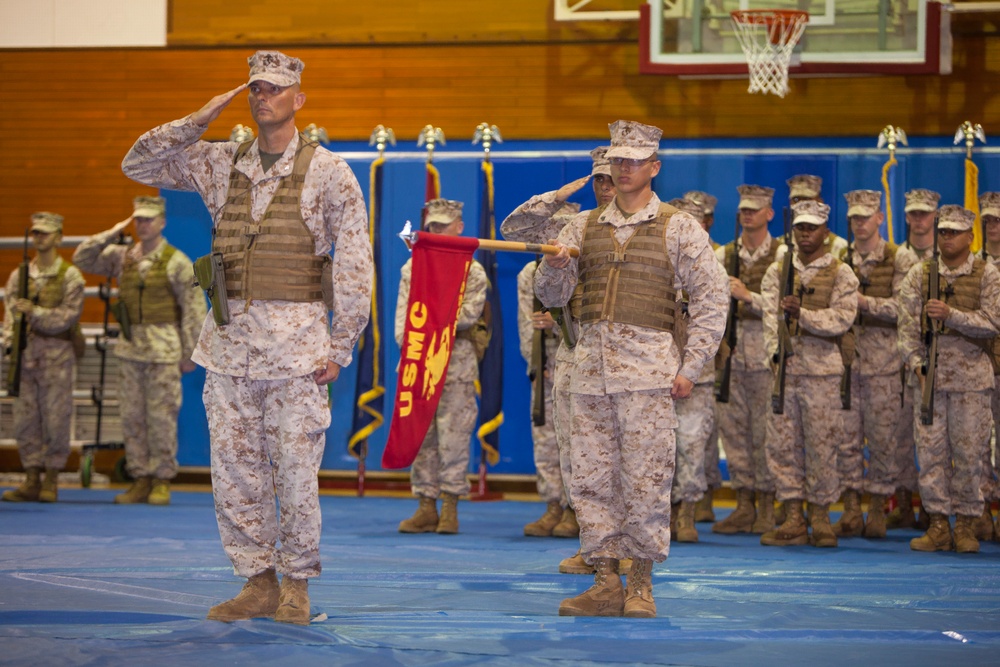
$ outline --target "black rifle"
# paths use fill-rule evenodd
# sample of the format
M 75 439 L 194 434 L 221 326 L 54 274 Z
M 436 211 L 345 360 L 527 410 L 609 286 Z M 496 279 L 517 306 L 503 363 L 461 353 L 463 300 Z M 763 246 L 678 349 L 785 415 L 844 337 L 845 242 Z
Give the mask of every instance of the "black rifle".
M 924 380 L 922 390 L 920 410 L 920 420 L 923 425 L 933 425 L 934 399 L 934 390 L 938 352 L 938 341 L 940 333 L 940 325 L 938 321 L 928 317 L 925 312 L 922 317 L 922 326 L 927 355 L 923 368 Z M 937 220 L 935 220 L 934 227 L 932 255 L 928 265 L 928 282 L 927 301 L 940 299 L 940 283 L 938 267 L 939 250 L 938 245 L 938 231 Z
M 730 394 L 732 358 L 737 342 L 737 330 L 739 301 L 735 298 L 731 298 L 730 306 L 724 338 L 729 352 L 722 367 L 716 371 L 715 386 L 715 398 L 717 403 L 728 403 Z M 727 268 L 729 275 L 738 278 L 740 274 L 740 234 L 741 230 L 739 209 L 737 210 L 733 246 L 732 262 Z
M 845 358 L 843 371 L 840 386 L 840 395 L 843 410 L 851 410 L 852 360 Z M 858 277 L 861 282 L 861 290 L 863 295 L 868 281 L 861 278 L 853 263 L 853 250 L 854 236 L 850 218 L 847 220 L 847 237 L 846 262 L 848 266 Z M 857 337 L 859 334 L 858 329 L 861 319 L 860 308 L 852 328 L 843 336 L 852 336 Z M 840 344 L 843 345 L 843 339 Z
M 533 386 L 532 421 L 535 426 L 544 426 L 546 422 L 545 411 L 545 370 L 547 365 L 546 334 L 546 329 L 534 329 L 532 339 L 531 362 L 531 379 Z M 536 295 L 533 300 L 533 312 L 547 312 Z
M 787 359 L 795 354 L 791 344 L 790 328 L 792 324 L 791 317 L 788 311 L 784 311 L 782 316 L 778 321 L 778 347 L 773 359 L 776 366 L 776 370 L 771 399 L 772 413 L 777 414 L 783 414 L 785 391 Z M 786 250 L 781 269 L 780 279 L 781 285 L 778 301 L 779 310 L 785 297 L 794 293 L 795 273 L 793 262 L 794 248 L 792 242 L 790 212 L 787 206 L 784 211 L 785 240 Z
M 26 347 L 28 334 L 27 329 L 28 321 L 23 313 L 18 312 L 13 315 L 12 335 L 9 364 L 7 375 L 7 395 L 13 397 L 18 397 L 22 372 L 23 358 L 23 352 Z M 23 254 L 23 259 L 18 268 L 18 276 L 17 299 L 27 299 L 29 291 L 29 260 L 28 251 L 30 230 L 26 230 L 25 235 Z

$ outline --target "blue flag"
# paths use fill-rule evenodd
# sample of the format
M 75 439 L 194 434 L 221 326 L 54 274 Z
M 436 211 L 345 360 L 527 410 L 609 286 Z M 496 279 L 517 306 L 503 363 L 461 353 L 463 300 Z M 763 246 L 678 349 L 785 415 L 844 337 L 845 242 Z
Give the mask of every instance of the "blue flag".
M 378 288 L 380 274 L 381 254 L 380 234 L 383 169 L 385 160 L 381 156 L 371 165 L 370 209 L 369 234 L 373 252 L 374 268 L 371 298 L 371 311 L 369 321 L 358 342 L 358 366 L 355 393 L 355 407 L 348 447 L 349 454 L 362 461 L 367 453 L 367 440 L 384 422 L 384 371 L 381 358 L 382 351 L 381 338 L 384 323 Z
M 488 282 L 486 305 L 484 312 L 491 335 L 489 344 L 482 360 L 479 364 L 480 392 L 479 428 L 477 434 L 483 452 L 490 464 L 495 465 L 499 460 L 499 429 L 504 419 L 502 407 L 503 367 L 503 325 L 497 277 L 496 251 L 478 250 L 475 258 L 483 265 Z M 479 238 L 496 240 L 496 227 L 495 223 L 493 165 L 487 160 L 482 160 L 483 186 L 479 231 Z

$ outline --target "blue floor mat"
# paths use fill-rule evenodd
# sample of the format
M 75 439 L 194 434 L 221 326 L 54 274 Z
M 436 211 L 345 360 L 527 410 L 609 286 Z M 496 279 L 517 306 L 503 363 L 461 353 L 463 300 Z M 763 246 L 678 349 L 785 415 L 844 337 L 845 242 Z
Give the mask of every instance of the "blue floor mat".
M 327 618 L 304 628 L 257 620 L 226 624 L 203 619 L 209 606 L 234 596 L 241 586 L 220 546 L 210 493 L 174 492 L 170 507 L 112 505 L 113 491 L 68 489 L 55 505 L 0 504 L 0 663 L 4 665 L 314 665 L 516 665 L 520 666 L 661 665 L 878 665 L 998 665 L 1000 656 L 1000 544 L 984 543 L 978 555 L 912 553 L 907 544 L 917 531 L 891 531 L 887 540 L 842 539 L 840 549 L 761 547 L 756 536 L 720 536 L 699 523 L 700 543 L 674 545 L 668 561 L 654 568 L 654 589 L 659 615 L 656 619 L 561 618 L 556 614 L 560 601 L 589 587 L 590 577 L 557 574 L 557 563 L 577 550 L 575 540 L 522 537 L 522 527 L 545 511 L 542 502 L 459 502 L 460 535 L 401 535 L 395 528 L 417 507 L 414 499 L 323 496 L 323 576 L 310 584 L 312 611 Z

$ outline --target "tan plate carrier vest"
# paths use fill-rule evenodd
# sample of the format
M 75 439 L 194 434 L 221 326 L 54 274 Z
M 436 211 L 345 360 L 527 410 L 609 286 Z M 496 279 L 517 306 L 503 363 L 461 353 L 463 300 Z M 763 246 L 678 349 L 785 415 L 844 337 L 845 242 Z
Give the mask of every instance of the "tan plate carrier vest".
M 633 234 L 624 244 L 619 244 L 614 236 L 614 225 L 597 223 L 607 205 L 599 207 L 590 213 L 584 230 L 579 265 L 579 279 L 583 286 L 579 320 L 583 323 L 605 321 L 646 327 L 674 333 L 677 296 L 674 287 L 674 268 L 667 255 L 664 235 L 669 219 L 679 210 L 661 202 L 657 216 L 651 221 L 637 225 Z
M 315 241 L 301 214 L 300 200 L 306 174 L 318 144 L 300 134 L 292 172 L 283 177 L 260 223 L 253 222 L 250 211 L 252 184 L 247 176 L 235 168 L 236 164 L 252 145 L 252 140 L 241 144 L 234 155 L 227 200 L 221 218 L 214 229 L 212 251 L 222 253 L 228 298 L 243 299 L 248 303 L 253 300 L 276 300 L 298 302 L 320 302 L 324 301 L 322 286 L 324 272 L 329 270 L 330 257 L 315 255 Z
M 750 292 L 760 294 L 762 280 L 769 266 L 775 261 L 777 252 L 782 243 L 779 239 L 772 238 L 768 253 L 749 266 L 746 270 L 741 272 L 739 277 Z M 760 320 L 762 316 L 752 312 L 744 302 L 740 301 L 738 305 L 737 318 L 743 320 L 751 319 Z M 725 269 L 729 275 L 733 264 L 733 255 L 736 251 L 734 241 L 725 246 Z
M 794 279 L 794 294 L 799 295 L 802 310 L 819 310 L 829 308 L 834 285 L 837 277 L 841 261 L 832 256 L 832 262 L 818 271 L 807 287 L 803 287 L 800 281 L 801 277 L 800 272 L 796 271 Z M 807 331 L 797 326 L 796 335 L 813 337 L 831 341 L 836 344 L 840 352 L 844 365 L 848 366 L 852 364 L 855 356 L 855 338 L 852 329 L 840 336 L 824 336 Z
M 892 284 L 895 271 L 895 259 L 898 246 L 892 243 L 886 243 L 883 259 L 874 266 L 867 279 L 862 277 L 858 267 L 851 266 L 859 280 L 861 294 L 877 298 L 892 298 Z M 859 313 L 858 323 L 863 327 L 872 327 L 896 329 L 897 322 L 882 320 L 865 313 Z M 848 248 L 844 253 L 852 252 Z
M 141 324 L 179 323 L 181 319 L 181 308 L 172 289 L 167 270 L 167 265 L 177 249 L 168 243 L 143 278 L 138 269 L 139 262 L 130 253 L 126 253 L 121 277 L 119 281 L 119 297 L 127 309 L 130 325 Z
M 971 312 L 980 309 L 981 285 L 986 263 L 982 258 L 974 257 L 972 270 L 970 274 L 956 277 L 948 286 L 941 289 L 940 297 L 949 307 L 964 312 Z M 1000 374 L 1000 336 L 988 337 L 972 337 L 950 328 L 943 327 L 940 335 L 959 337 L 977 346 L 985 351 L 993 364 L 994 374 Z M 931 260 L 925 260 L 923 264 L 922 279 L 922 294 L 926 298 L 929 286 L 929 269 Z M 926 318 L 922 318 L 923 326 L 926 326 Z
M 65 276 L 71 264 L 63 259 L 59 258 L 60 265 L 55 278 L 46 281 L 44 286 L 38 291 L 36 296 L 33 300 L 36 305 L 50 309 L 58 307 L 62 302 L 64 295 L 64 284 Z M 78 328 L 79 324 L 75 323 L 65 330 L 54 334 L 45 333 L 32 328 L 32 333 L 36 336 L 70 341 L 74 340 L 74 329 Z M 35 279 L 29 277 L 29 288 L 28 293 L 32 294 L 37 288 Z

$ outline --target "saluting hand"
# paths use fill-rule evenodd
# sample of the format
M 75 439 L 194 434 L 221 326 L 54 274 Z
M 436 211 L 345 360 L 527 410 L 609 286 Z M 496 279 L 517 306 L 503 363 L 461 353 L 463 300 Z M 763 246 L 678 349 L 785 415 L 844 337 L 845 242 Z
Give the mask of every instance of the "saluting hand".
M 110 231 L 114 234 L 122 234 L 127 227 L 132 223 L 134 217 L 130 216 L 129 217 L 117 223 Z
M 213 98 L 204 106 L 199 110 L 193 113 L 190 117 L 193 122 L 200 126 L 207 126 L 210 122 L 214 121 L 239 93 L 246 89 L 248 84 L 244 83 L 229 92 L 219 95 Z
M 563 186 L 556 191 L 555 199 L 560 202 L 565 202 L 568 198 L 581 189 L 587 184 L 591 177 L 589 175 L 575 180 Z

